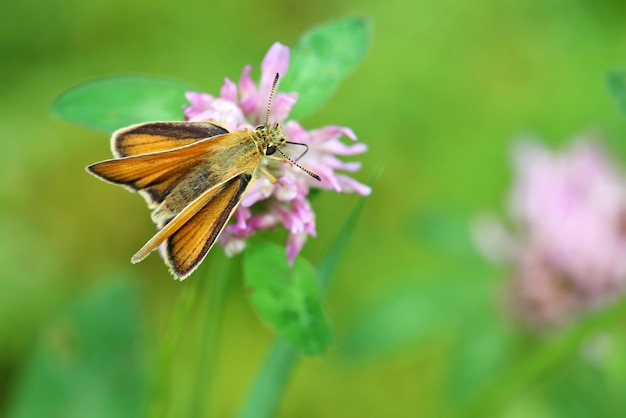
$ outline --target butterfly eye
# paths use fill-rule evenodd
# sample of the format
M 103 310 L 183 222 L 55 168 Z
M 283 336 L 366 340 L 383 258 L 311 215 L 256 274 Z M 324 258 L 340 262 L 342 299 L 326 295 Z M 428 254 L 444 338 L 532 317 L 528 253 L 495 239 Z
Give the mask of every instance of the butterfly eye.
M 276 146 L 272 145 L 271 145 L 267 147 L 266 151 L 266 155 L 270 155 L 274 154 L 276 150 Z

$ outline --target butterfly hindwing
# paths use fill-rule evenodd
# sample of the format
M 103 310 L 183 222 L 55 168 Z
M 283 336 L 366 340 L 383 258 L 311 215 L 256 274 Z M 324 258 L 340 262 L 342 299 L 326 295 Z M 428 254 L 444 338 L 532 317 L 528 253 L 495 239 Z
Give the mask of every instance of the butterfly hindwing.
M 165 246 L 165 259 L 173 274 L 181 280 L 187 277 L 201 263 L 234 212 L 252 181 L 252 172 L 246 172 L 235 177 L 225 183 L 206 201 L 205 205 L 167 239 Z
M 160 230 L 130 259 L 134 264 L 142 260 L 185 224 L 211 201 L 218 193 L 222 192 L 224 184 L 233 179 L 228 179 L 208 189 L 200 196 L 194 200 L 178 213 L 170 219 L 158 226 Z

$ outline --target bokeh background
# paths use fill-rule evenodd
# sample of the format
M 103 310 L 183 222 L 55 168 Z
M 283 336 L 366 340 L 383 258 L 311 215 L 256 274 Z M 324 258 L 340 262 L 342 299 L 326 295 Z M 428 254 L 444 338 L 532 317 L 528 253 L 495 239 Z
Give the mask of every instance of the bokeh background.
M 372 26 L 371 46 L 365 58 L 324 108 L 301 122 L 309 128 L 332 124 L 350 126 L 370 148 L 356 177 L 365 183 L 380 169 L 350 244 L 343 256 L 325 304 L 335 330 L 335 345 L 324 357 L 300 360 L 276 415 L 284 417 L 441 416 L 491 413 L 501 416 L 620 416 L 624 402 L 618 394 L 625 381 L 626 353 L 622 314 L 611 311 L 592 323 L 537 334 L 524 329 L 507 315 L 497 294 L 508 273 L 489 264 L 475 248 L 469 228 L 478 214 L 488 211 L 504 214 L 512 175 L 510 153 L 515 137 L 535 133 L 550 147 L 560 147 L 582 132 L 602 138 L 616 161 L 626 161 L 626 125 L 607 89 L 607 71 L 626 67 L 626 3 L 619 1 L 560 0 L 500 1 L 304 1 L 92 1 L 4 2 L 0 19 L 0 409 L 12 416 L 53 416 L 128 416 L 143 416 L 159 354 L 168 343 L 181 292 L 194 286 L 203 295 L 212 261 L 223 258 L 218 248 L 207 258 L 205 271 L 182 283 L 174 281 L 156 255 L 134 266 L 127 260 L 154 231 L 142 199 L 90 177 L 83 167 L 109 156 L 109 137 L 50 116 L 50 104 L 63 90 L 96 77 L 122 73 L 169 75 L 192 83 L 209 92 L 217 92 L 225 75 L 236 80 L 245 64 L 252 64 L 257 74 L 261 58 L 275 40 L 292 46 L 309 27 L 345 16 L 367 16 Z M 215 358 L 215 379 L 207 390 L 212 416 L 235 416 L 274 339 L 250 308 L 235 260 Z M 191 302 L 192 314 L 178 327 L 180 342 L 172 347 L 173 362 L 167 388 L 167 417 L 188 414 L 203 323 L 202 295 Z M 303 254 L 315 263 L 326 254 L 359 196 L 324 193 L 315 199 L 319 238 L 308 241 Z

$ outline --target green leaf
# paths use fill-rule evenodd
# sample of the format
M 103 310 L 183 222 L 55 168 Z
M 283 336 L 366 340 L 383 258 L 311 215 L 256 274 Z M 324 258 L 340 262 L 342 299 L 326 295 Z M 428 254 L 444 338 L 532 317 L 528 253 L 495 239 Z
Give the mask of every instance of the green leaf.
M 301 40 L 292 50 L 290 68 L 281 83 L 281 90 L 298 92 L 299 98 L 290 116 L 295 119 L 303 118 L 320 108 L 331 96 L 336 90 L 340 83 L 364 56 L 369 42 L 370 32 L 368 21 L 362 18 L 347 18 L 316 27 L 304 34 Z
M 13 418 L 28 417 L 92 417 L 97 418 L 142 416 L 145 411 L 147 384 L 144 363 L 145 359 L 141 344 L 143 324 L 140 320 L 136 289 L 124 281 L 107 281 L 91 289 L 68 307 L 66 311 L 52 319 L 47 325 L 30 358 L 14 394 L 8 415 Z
M 138 123 L 152 121 L 172 121 L 183 120 L 183 111 L 182 107 L 186 100 L 184 96 L 184 92 L 197 90 L 193 86 L 174 79 L 164 77 L 141 75 L 119 75 L 95 80 L 81 84 L 61 94 L 52 105 L 52 112 L 62 118 L 91 128 L 109 133 L 123 127 Z
M 607 76 L 607 81 L 609 90 L 617 104 L 619 109 L 623 115 L 626 115 L 626 70 L 616 70 L 610 72 Z
M 319 285 L 314 268 L 303 258 L 297 257 L 291 269 L 287 264 L 283 247 L 258 240 L 247 249 L 243 263 L 245 284 L 249 289 L 249 296 L 256 311 L 265 321 L 305 354 L 314 355 L 321 354 L 332 340 L 329 323 L 322 309 Z

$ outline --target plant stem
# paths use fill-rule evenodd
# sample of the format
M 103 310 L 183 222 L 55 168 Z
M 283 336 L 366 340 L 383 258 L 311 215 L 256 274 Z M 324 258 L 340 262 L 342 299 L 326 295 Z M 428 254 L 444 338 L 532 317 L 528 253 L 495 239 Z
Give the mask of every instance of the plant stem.
M 203 326 L 200 341 L 199 359 L 193 400 L 191 404 L 193 408 L 191 416 L 198 417 L 208 417 L 210 413 L 211 400 L 217 365 L 217 359 L 219 352 L 219 344 L 223 319 L 224 308 L 228 290 L 231 262 L 228 258 L 221 256 L 220 258 L 214 257 L 212 267 L 207 278 L 209 284 L 205 286 L 204 307 L 202 317 Z
M 280 337 L 275 338 L 275 339 L 269 355 L 264 365 L 258 374 L 251 391 L 243 407 L 237 416 L 240 418 L 269 418 L 275 416 L 275 412 L 289 380 L 297 360 L 297 353 L 292 344 Z
M 179 293 L 169 322 L 167 334 L 164 342 L 161 346 L 156 363 L 154 381 L 152 389 L 151 398 L 148 415 L 153 418 L 160 418 L 166 416 L 169 396 L 168 386 L 171 381 L 170 374 L 171 365 L 174 351 L 178 345 L 184 324 L 188 321 L 189 316 L 197 291 L 197 281 L 186 283 Z

